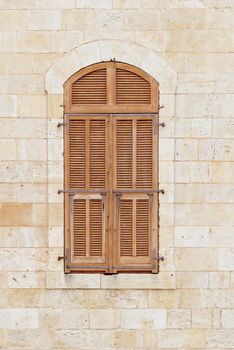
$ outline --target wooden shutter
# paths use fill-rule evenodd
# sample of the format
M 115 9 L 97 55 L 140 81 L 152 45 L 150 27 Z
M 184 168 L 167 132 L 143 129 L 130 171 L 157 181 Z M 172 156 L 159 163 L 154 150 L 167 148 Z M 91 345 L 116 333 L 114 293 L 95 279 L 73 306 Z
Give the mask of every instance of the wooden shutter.
M 71 262 L 69 269 L 73 268 L 77 270 L 88 271 L 98 271 L 105 270 L 106 262 L 106 209 L 106 165 L 107 121 L 107 117 L 96 117 L 71 117 L 68 122 L 69 138 L 68 146 L 69 154 L 69 181 L 68 186 L 74 192 L 70 195 L 70 230 Z
M 115 222 L 117 235 L 116 236 L 116 254 L 115 267 L 116 271 L 142 271 L 156 271 L 156 242 L 154 232 L 156 232 L 156 226 L 155 215 L 151 214 L 157 212 L 157 202 L 156 183 L 155 154 L 154 147 L 155 143 L 154 126 L 154 120 L 153 116 L 136 116 L 129 117 L 125 116 L 114 118 L 114 146 L 115 152 L 114 191 L 116 194 L 116 213 Z

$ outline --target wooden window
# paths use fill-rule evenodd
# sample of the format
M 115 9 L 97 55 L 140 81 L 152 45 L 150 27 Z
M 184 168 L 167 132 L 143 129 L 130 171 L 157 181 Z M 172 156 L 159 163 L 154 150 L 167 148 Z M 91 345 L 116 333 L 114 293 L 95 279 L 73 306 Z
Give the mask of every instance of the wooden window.
M 157 167 L 158 133 L 158 83 L 144 72 L 137 68 L 123 63 L 115 62 L 106 62 L 90 66 L 73 75 L 65 84 L 64 140 L 65 144 L 65 273 L 75 273 L 97 272 L 108 273 L 131 272 L 158 272 L 158 180 Z

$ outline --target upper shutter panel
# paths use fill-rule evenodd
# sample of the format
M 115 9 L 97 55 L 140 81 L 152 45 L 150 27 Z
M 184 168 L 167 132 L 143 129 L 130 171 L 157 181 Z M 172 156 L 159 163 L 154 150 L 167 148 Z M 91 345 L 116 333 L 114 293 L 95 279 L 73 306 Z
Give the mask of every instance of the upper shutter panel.
M 72 105 L 93 104 L 106 104 L 107 97 L 106 76 L 106 69 L 100 69 L 91 72 L 83 76 L 77 80 L 72 84 Z
M 130 71 L 118 68 L 116 68 L 116 104 L 151 104 L 151 88 L 150 83 L 140 76 Z

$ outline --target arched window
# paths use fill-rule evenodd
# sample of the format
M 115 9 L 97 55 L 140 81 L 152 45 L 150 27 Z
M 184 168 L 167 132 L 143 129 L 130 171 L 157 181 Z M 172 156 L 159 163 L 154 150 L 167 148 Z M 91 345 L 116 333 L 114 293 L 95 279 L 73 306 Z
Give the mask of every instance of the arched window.
M 99 272 L 108 273 L 131 272 L 158 272 L 157 254 L 158 250 L 158 187 L 157 160 L 158 138 L 158 83 L 146 73 L 136 67 L 123 63 L 111 61 L 92 65 L 81 70 L 68 79 L 64 86 L 65 92 L 64 136 L 65 142 L 65 229 L 65 272 Z

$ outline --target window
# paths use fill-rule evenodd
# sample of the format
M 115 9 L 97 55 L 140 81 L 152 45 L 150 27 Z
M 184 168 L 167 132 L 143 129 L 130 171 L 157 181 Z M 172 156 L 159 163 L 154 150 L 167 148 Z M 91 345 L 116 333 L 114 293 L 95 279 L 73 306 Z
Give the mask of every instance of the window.
M 149 272 L 158 273 L 158 186 L 157 161 L 158 139 L 158 85 L 156 81 L 143 71 L 133 66 L 113 61 L 93 65 L 83 69 L 72 76 L 65 84 L 65 112 L 64 117 L 65 127 L 64 131 L 65 149 L 65 268 L 65 273 L 92 273 Z

